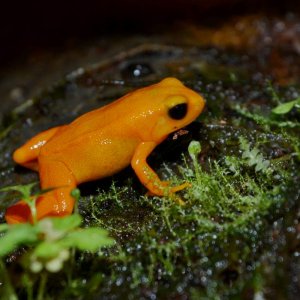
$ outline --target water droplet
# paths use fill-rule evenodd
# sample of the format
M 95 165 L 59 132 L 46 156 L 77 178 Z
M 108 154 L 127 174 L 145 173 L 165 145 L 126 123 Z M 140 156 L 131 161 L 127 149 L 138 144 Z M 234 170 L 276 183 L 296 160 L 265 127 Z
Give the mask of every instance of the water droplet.
M 126 78 L 142 78 L 154 73 L 153 69 L 152 68 L 149 64 L 141 63 L 134 63 L 125 67 L 121 72 L 123 77 Z
M 287 228 L 287 232 L 291 233 L 295 233 L 296 231 L 295 227 L 290 226 L 290 227 Z
M 116 285 L 119 286 L 121 286 L 123 282 L 123 278 L 121 277 L 119 277 L 116 281 Z

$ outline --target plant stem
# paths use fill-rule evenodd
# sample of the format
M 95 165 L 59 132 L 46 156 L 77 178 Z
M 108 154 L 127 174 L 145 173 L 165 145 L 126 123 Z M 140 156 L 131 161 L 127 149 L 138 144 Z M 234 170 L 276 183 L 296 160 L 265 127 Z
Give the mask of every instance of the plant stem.
M 29 274 L 25 273 L 23 279 L 24 284 L 26 288 L 27 294 L 27 300 L 33 300 L 33 284 L 31 280 L 29 278 Z
M 73 246 L 70 250 L 70 255 L 69 266 L 67 274 L 68 285 L 70 286 L 72 282 L 72 275 L 73 275 L 72 273 L 75 260 L 75 249 Z
M 6 296 L 5 299 L 14 300 L 18 300 L 18 298 L 12 285 L 5 265 L 2 259 L 0 259 L 0 271 L 3 276 L 4 285 L 6 292 L 1 296 Z
M 37 222 L 37 214 L 36 205 L 36 201 L 33 201 L 32 203 L 31 201 L 30 208 L 33 220 L 33 224 L 36 224 Z
M 38 291 L 37 300 L 43 300 L 44 296 L 43 298 L 46 283 L 47 281 L 47 277 L 48 277 L 46 272 L 42 272 L 41 275 L 41 277 Z
M 198 162 L 197 158 L 193 158 L 192 161 L 193 161 L 193 165 L 196 179 L 197 183 L 200 183 L 201 181 L 200 170 L 200 166 Z

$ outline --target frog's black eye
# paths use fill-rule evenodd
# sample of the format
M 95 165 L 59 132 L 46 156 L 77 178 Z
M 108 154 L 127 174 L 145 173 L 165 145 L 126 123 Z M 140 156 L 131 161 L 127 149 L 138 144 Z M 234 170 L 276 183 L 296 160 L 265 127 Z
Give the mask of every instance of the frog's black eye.
M 186 116 L 187 112 L 187 103 L 180 103 L 182 104 L 178 104 L 173 107 L 169 109 L 168 114 L 172 119 L 179 120 L 183 119 Z

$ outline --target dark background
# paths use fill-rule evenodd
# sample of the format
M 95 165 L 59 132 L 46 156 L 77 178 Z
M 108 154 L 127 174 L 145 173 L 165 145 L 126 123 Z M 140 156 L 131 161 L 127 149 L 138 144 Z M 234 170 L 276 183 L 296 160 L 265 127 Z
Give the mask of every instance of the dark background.
M 148 0 L 98 1 L 47 1 L 29 0 L 27 1 L 2 1 L 0 12 L 0 65 L 6 65 L 35 49 L 40 49 L 61 46 L 69 39 L 87 39 L 92 37 L 126 33 L 143 33 L 154 32 L 159 33 L 159 31 L 175 22 L 187 20 L 199 23 L 203 23 L 213 26 L 230 16 L 248 13 L 260 13 L 283 14 L 287 11 L 298 11 L 299 1 L 295 0 L 284 1 L 280 0 L 207 0 L 170 0 L 160 1 Z

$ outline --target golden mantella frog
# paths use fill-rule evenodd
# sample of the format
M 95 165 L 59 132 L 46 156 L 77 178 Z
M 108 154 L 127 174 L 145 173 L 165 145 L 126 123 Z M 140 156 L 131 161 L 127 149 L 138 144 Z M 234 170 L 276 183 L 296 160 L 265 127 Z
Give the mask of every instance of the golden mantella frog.
M 169 134 L 191 123 L 202 111 L 205 103 L 202 97 L 192 90 L 186 87 L 178 80 L 174 78 L 167 78 L 158 83 L 132 92 L 110 104 L 82 115 L 69 124 L 52 128 L 36 135 L 14 152 L 13 158 L 16 163 L 39 172 L 41 189 L 55 188 L 49 192 L 39 196 L 36 203 L 37 213 L 37 220 L 49 216 L 62 216 L 71 214 L 74 207 L 74 200 L 70 193 L 78 184 L 89 181 L 106 177 L 118 172 L 130 164 L 141 182 L 151 194 L 161 196 L 166 194 L 170 196 L 187 185 L 168 187 L 167 182 L 162 182 L 146 161 L 148 156 L 158 144 L 162 142 Z M 8 223 L 33 222 L 29 207 L 22 200 L 7 209 L 5 217 Z

